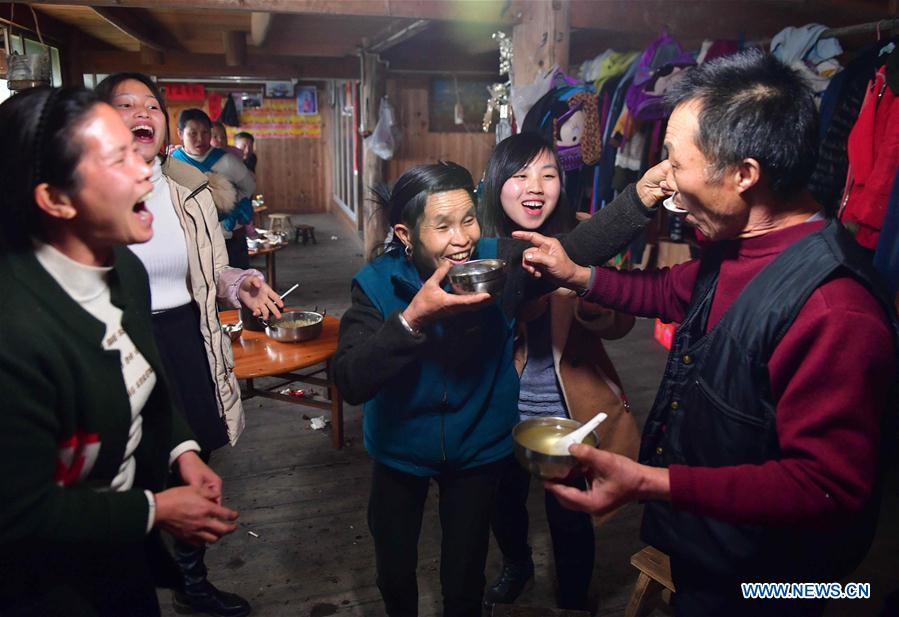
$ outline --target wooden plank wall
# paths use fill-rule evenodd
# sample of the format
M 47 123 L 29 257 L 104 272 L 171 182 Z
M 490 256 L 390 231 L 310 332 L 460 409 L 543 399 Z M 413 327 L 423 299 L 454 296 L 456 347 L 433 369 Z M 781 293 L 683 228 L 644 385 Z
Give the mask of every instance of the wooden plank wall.
M 318 97 L 322 119 L 322 129 L 320 138 L 256 139 L 255 150 L 258 158 L 257 169 L 257 193 L 263 193 L 269 212 L 306 213 L 327 212 L 331 206 L 331 168 L 329 148 L 330 126 L 330 107 L 323 103 L 328 99 L 325 90 L 319 86 Z M 183 109 L 191 107 L 205 108 L 205 101 L 170 103 L 170 137 L 173 144 L 181 144 L 177 132 L 177 117 Z
M 478 182 L 495 144 L 494 133 L 473 132 L 433 133 L 428 131 L 428 76 L 402 77 L 388 79 L 387 92 L 396 109 L 397 120 L 402 133 L 401 143 L 393 159 L 389 161 L 386 180 L 393 181 L 409 168 L 415 165 L 449 159 L 464 166 L 471 172 L 476 184 Z

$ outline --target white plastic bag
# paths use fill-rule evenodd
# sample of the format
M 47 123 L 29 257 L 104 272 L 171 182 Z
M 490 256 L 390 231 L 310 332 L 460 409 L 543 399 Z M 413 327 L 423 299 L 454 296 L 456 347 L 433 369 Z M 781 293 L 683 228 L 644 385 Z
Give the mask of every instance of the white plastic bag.
M 520 86 L 512 86 L 511 89 L 510 101 L 514 116 L 519 124 L 519 129 L 531 107 L 542 97 L 552 89 L 554 77 L 559 65 L 554 65 L 546 74 L 538 74 L 533 83 Z
M 394 110 L 387 97 L 383 97 L 380 102 L 379 111 L 379 118 L 376 126 L 371 135 L 364 139 L 364 146 L 369 149 L 377 156 L 385 160 L 390 160 L 394 154 L 398 139 L 398 130 L 396 124 Z

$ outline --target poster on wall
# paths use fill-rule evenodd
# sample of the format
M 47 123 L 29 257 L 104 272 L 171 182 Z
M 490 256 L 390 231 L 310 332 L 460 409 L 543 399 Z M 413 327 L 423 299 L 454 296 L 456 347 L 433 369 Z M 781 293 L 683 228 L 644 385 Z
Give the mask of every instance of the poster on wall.
M 241 121 L 240 130 L 252 133 L 255 139 L 280 139 L 301 137 L 306 138 L 321 138 L 322 119 L 319 114 L 298 114 L 297 102 L 292 99 L 264 98 L 260 108 L 250 109 L 245 106 L 241 114 Z
M 317 100 L 317 95 L 315 86 L 298 86 L 297 101 L 297 115 L 318 115 Z
M 294 85 L 292 81 L 266 81 L 264 85 L 264 96 L 267 98 L 292 98 L 294 95 Z
M 207 96 L 205 88 L 202 84 L 178 83 L 167 83 L 164 88 L 165 97 L 167 101 L 204 101 Z

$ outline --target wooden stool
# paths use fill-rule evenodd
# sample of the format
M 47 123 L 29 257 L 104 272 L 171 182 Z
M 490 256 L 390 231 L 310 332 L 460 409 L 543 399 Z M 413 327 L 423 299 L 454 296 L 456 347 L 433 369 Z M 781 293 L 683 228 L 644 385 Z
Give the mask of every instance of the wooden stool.
M 548 608 L 518 605 L 500 604 L 495 604 L 492 611 L 492 617 L 589 617 L 590 613 L 586 611 Z
M 305 245 L 311 238 L 313 244 L 317 244 L 314 232 L 314 226 L 306 224 L 297 224 L 295 227 L 295 243 L 300 241 L 299 240 L 302 235 L 303 244 Z
M 286 214 L 269 214 L 269 231 L 286 233 L 292 224 L 290 219 L 290 215 Z
M 671 595 L 676 591 L 671 576 L 670 561 L 668 556 L 655 548 L 648 546 L 631 557 L 631 564 L 640 571 L 637 581 L 625 611 L 625 617 L 644 617 L 652 611 L 661 599 L 670 604 Z

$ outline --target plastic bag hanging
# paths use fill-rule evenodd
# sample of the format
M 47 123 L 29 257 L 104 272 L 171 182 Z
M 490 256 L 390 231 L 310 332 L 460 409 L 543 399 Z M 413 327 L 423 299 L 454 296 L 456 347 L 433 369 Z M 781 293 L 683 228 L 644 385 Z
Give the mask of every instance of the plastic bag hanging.
M 389 160 L 393 157 L 396 147 L 398 139 L 398 131 L 396 125 L 394 109 L 386 96 L 381 99 L 379 109 L 379 118 L 376 127 L 370 136 L 364 139 L 364 146 L 369 149 L 377 156 L 385 160 Z

